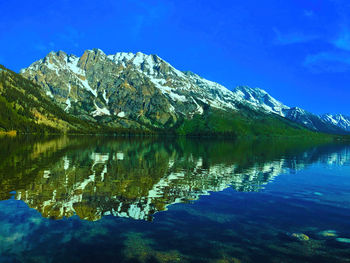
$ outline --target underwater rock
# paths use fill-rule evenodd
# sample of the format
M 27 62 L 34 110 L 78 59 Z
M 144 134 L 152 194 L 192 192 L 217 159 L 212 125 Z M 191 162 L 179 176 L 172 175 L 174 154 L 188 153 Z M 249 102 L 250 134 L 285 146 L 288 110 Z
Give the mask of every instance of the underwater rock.
M 345 243 L 349 243 L 350 245 L 350 238 L 337 238 L 335 239 L 339 242 Z
M 308 241 L 310 238 L 306 235 L 302 233 L 294 233 L 290 236 L 300 241 Z
M 335 230 L 325 230 L 320 232 L 319 231 L 319 235 L 323 237 L 336 237 L 337 235 Z

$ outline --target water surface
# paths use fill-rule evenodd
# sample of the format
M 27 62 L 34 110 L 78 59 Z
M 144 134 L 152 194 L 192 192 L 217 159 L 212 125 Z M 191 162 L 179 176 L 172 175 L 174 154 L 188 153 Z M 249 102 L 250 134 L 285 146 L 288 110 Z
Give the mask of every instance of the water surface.
M 291 141 L 246 141 L 133 138 L 81 137 L 35 138 L 1 138 L 0 144 L 0 262 L 235 262 L 350 262 L 350 146 L 342 144 L 314 145 L 310 143 Z

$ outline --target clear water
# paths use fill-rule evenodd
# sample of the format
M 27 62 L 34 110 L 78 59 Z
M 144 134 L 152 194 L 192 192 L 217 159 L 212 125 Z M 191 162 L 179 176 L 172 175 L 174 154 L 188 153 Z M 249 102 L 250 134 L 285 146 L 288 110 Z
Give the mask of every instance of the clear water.
M 81 137 L 39 138 L 0 138 L 0 262 L 216 262 L 350 262 L 350 146 L 341 144 L 315 146 L 309 143 L 290 141 L 225 141 L 173 139 Z

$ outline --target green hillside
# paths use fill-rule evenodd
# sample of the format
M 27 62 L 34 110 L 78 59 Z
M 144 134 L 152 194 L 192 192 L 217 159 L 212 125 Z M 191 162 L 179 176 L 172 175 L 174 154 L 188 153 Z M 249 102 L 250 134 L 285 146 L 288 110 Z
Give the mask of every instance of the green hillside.
M 239 111 L 233 113 L 215 109 L 207 109 L 203 115 L 194 115 L 193 119 L 189 120 L 184 120 L 182 124 L 177 128 L 176 132 L 179 134 L 189 136 L 208 136 L 241 137 L 289 137 L 322 138 L 329 138 L 332 136 L 325 134 L 311 131 L 299 125 L 277 115 L 270 115 L 249 109 L 242 105 Z
M 95 133 L 114 132 L 112 128 L 96 123 L 85 121 L 68 114 L 57 105 L 43 92 L 39 86 L 28 80 L 16 73 L 0 65 L 0 133 L 15 131 L 18 133 Z

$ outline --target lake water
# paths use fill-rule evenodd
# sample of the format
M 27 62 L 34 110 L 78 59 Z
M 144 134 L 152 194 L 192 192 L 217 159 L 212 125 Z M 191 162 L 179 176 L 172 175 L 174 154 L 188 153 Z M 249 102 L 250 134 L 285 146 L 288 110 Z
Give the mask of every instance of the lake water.
M 37 138 L 0 138 L 0 262 L 215 262 L 328 262 L 350 262 L 350 146 L 342 144 L 320 145 L 297 141 L 254 141 L 198 140 L 163 138 L 115 138 L 82 136 L 78 137 Z

